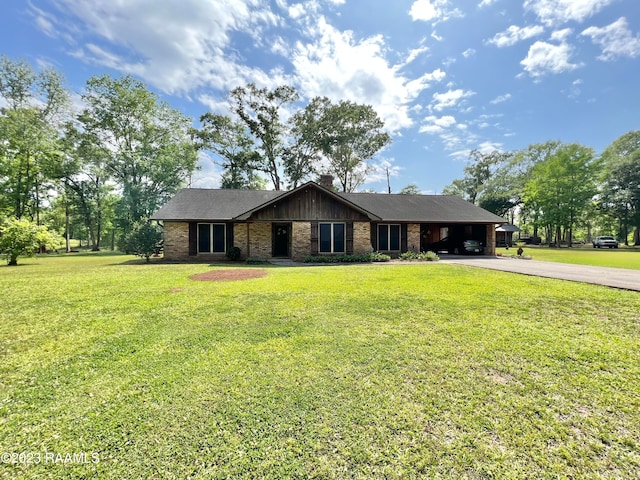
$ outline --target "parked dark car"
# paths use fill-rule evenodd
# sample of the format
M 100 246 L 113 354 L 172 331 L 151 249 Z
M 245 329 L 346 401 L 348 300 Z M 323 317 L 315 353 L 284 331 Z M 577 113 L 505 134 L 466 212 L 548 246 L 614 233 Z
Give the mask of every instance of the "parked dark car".
M 432 244 L 429 249 L 437 253 L 445 251 L 444 252 L 456 254 L 484 254 L 484 248 L 480 241 L 471 239 L 450 239 L 448 236 Z

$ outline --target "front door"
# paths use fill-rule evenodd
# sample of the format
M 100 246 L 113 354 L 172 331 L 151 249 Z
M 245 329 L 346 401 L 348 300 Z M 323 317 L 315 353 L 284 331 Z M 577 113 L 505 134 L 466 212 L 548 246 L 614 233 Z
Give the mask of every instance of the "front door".
M 274 223 L 272 226 L 272 238 L 273 240 L 272 257 L 290 257 L 289 248 L 289 242 L 291 224 L 283 223 Z

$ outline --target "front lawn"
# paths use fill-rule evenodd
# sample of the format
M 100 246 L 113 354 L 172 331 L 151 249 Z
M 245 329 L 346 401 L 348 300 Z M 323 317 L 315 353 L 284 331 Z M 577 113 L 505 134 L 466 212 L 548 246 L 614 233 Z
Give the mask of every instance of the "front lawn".
M 3 307 L 0 316 L 0 452 L 30 452 L 31 465 L 2 455 L 0 478 L 151 478 L 155 479 L 266 478 L 639 478 L 640 472 L 640 297 L 638 293 L 552 280 L 446 264 L 360 265 L 316 267 L 269 267 L 265 277 L 233 282 L 190 281 L 189 276 L 223 266 L 130 263 L 130 256 L 40 257 L 17 267 L 0 267 Z
M 640 270 L 640 248 L 628 247 L 621 247 L 618 249 L 594 249 L 589 246 L 578 246 L 571 248 L 566 247 L 558 248 L 551 248 L 547 246 L 527 246 L 523 246 L 524 251 L 524 255 L 528 255 L 536 260 L 586 265 L 609 267 L 632 269 Z M 504 255 L 516 255 L 518 247 L 507 248 L 497 248 L 495 253 L 500 253 Z

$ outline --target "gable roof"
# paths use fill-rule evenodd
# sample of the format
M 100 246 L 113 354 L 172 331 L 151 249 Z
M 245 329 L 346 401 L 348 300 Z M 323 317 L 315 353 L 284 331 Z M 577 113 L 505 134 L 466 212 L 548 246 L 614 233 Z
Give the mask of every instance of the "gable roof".
M 175 196 L 151 217 L 155 220 L 182 221 L 247 220 L 253 213 L 290 196 L 304 188 L 313 187 L 343 204 L 366 215 L 373 221 L 392 222 L 436 223 L 486 223 L 501 224 L 506 223 L 504 219 L 455 195 L 416 195 L 361 193 L 336 193 L 314 182 L 309 182 L 291 191 L 269 191 L 218 189 L 183 189 L 177 192 Z
M 328 196 L 336 200 L 340 203 L 363 214 L 373 221 L 379 221 L 381 218 L 359 205 L 339 194 L 325 187 L 314 182 L 310 181 L 290 191 L 285 192 L 273 199 L 268 200 L 264 203 L 253 208 L 236 217 L 239 220 L 247 220 L 253 213 L 263 209 L 276 202 L 280 202 L 302 190 L 310 187 L 319 190 Z

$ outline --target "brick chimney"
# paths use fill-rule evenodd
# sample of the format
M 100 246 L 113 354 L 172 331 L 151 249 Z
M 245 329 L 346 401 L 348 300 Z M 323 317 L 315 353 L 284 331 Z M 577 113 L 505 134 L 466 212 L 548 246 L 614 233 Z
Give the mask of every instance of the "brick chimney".
M 328 174 L 324 174 L 320 176 L 320 179 L 319 184 L 324 187 L 330 190 L 333 190 L 333 185 L 334 177 Z

